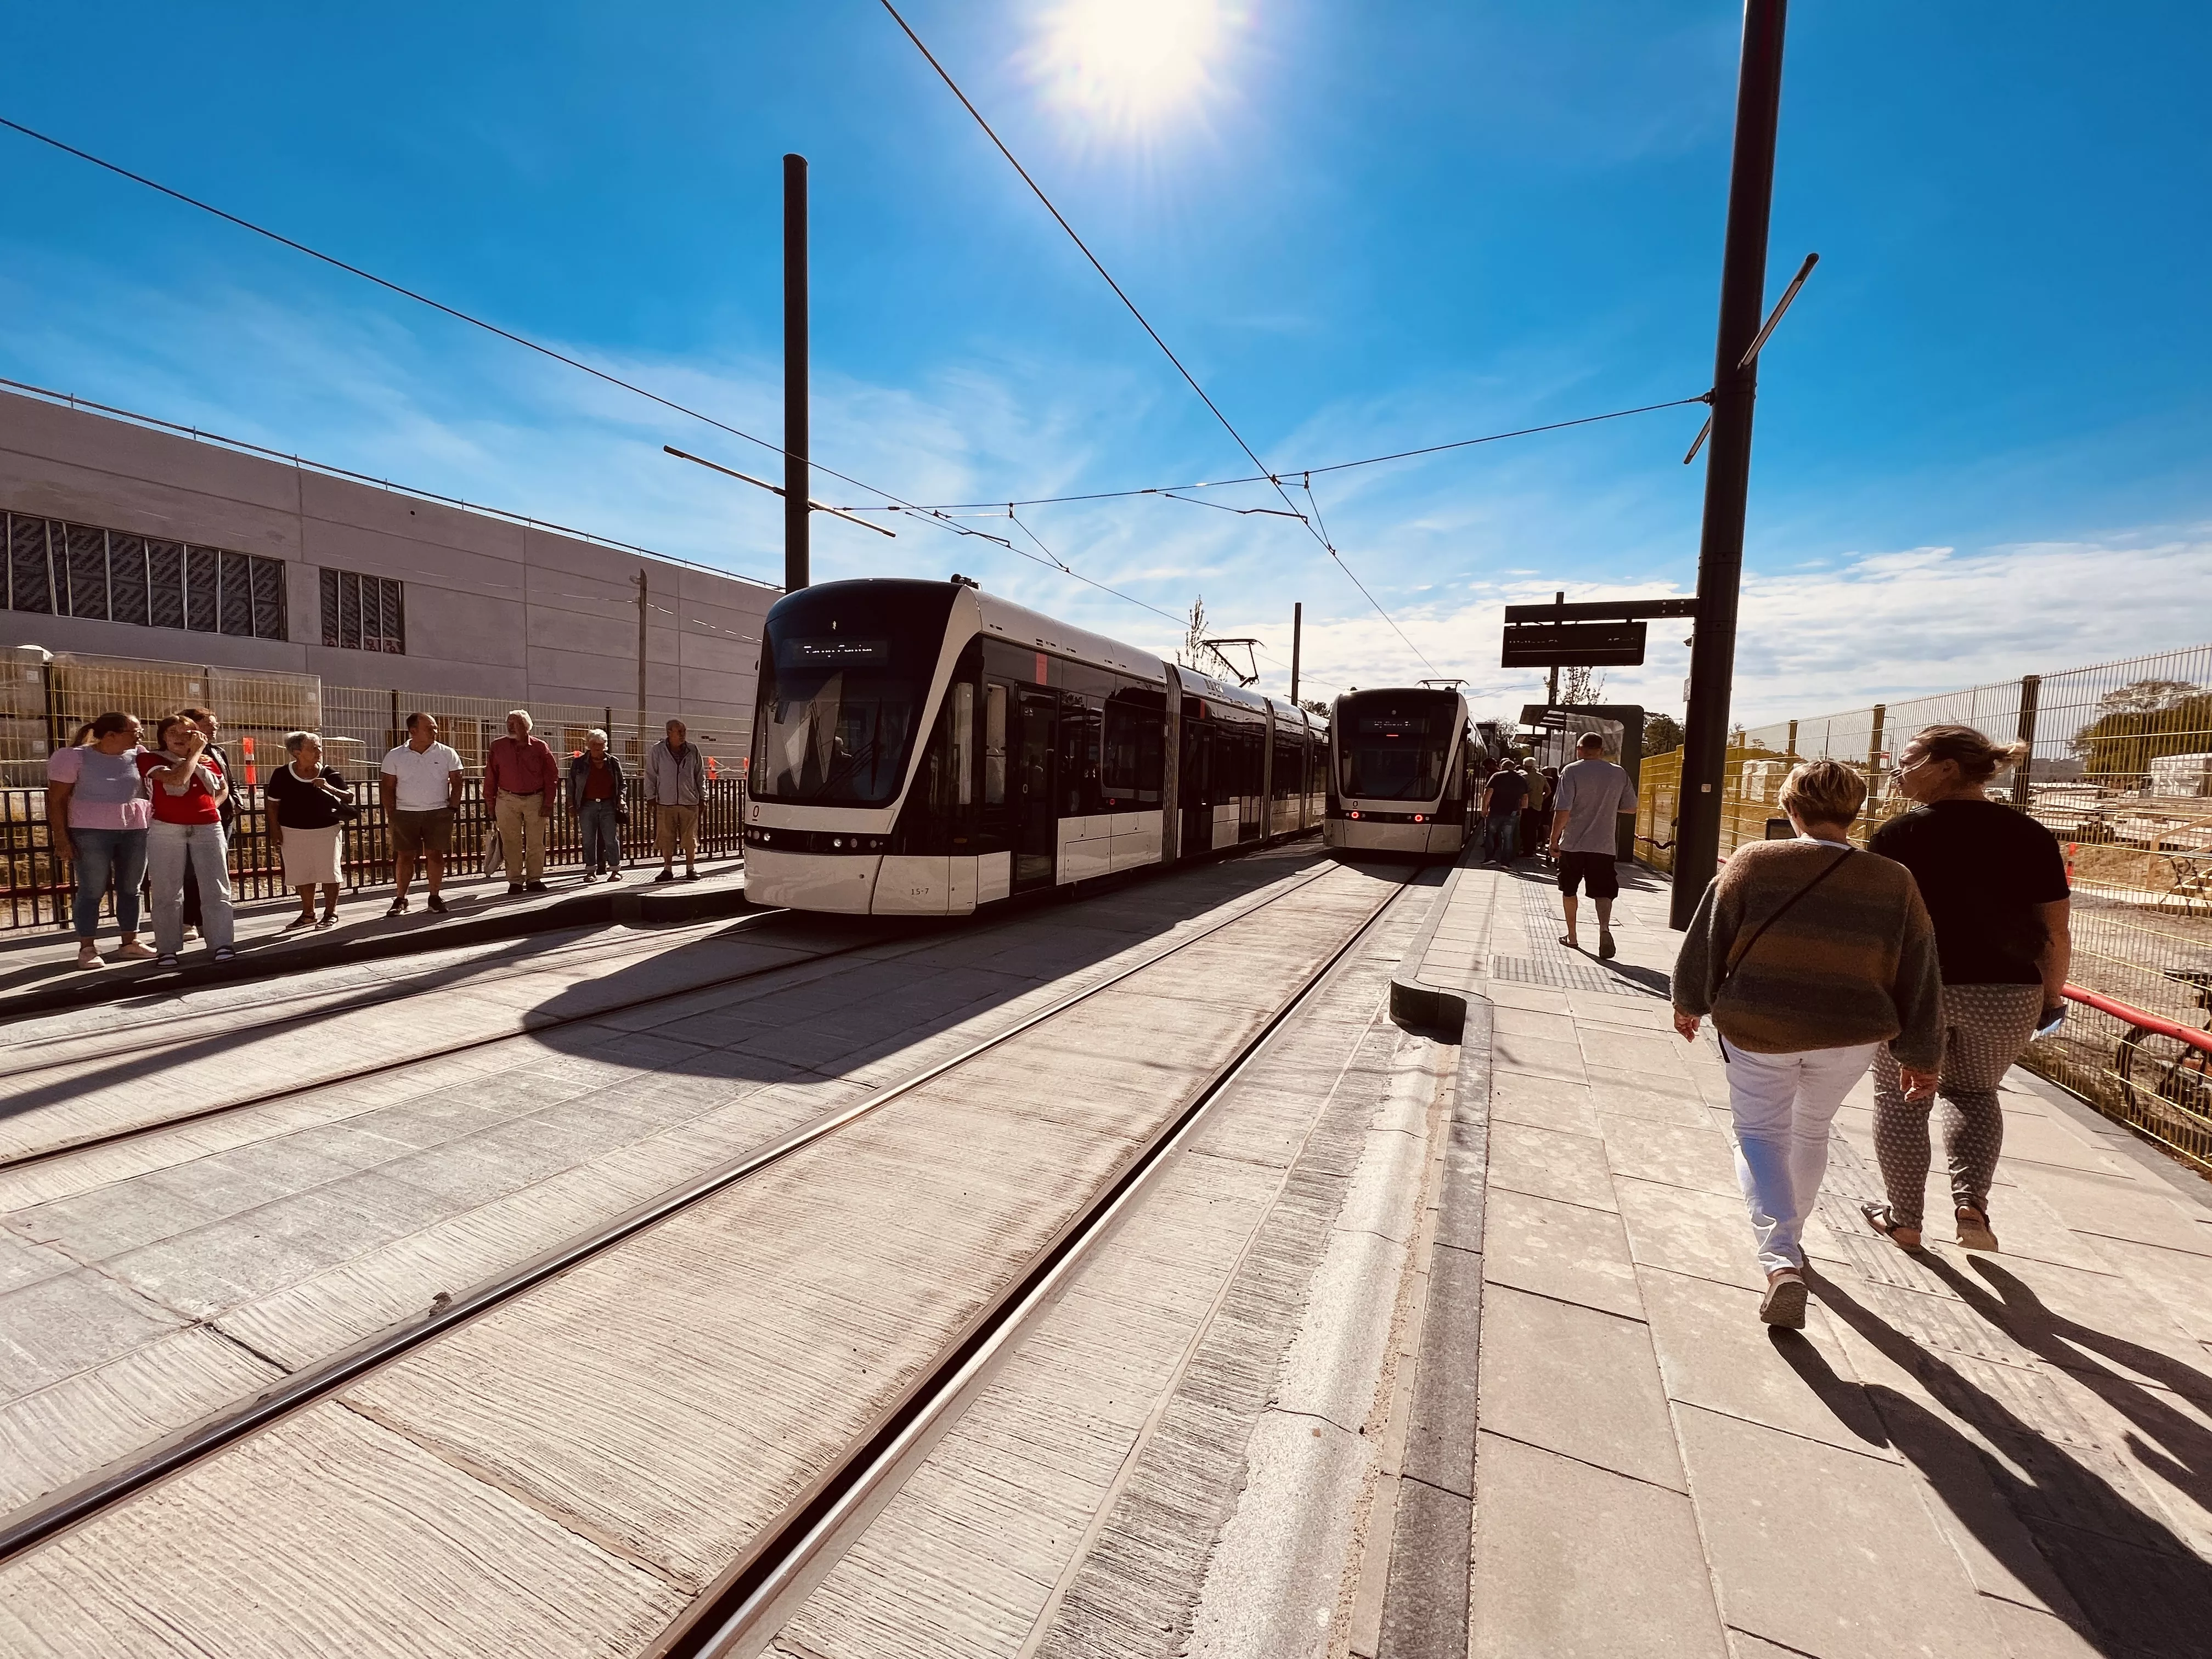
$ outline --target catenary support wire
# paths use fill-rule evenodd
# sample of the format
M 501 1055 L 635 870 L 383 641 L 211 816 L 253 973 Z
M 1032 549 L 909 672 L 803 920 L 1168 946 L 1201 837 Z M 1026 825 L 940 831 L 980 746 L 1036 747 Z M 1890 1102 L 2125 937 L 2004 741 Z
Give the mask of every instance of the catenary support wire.
M 1093 252 L 890 0 L 880 0 L 888 13 L 979 126 L 1235 442 L 1275 489 L 1292 515 L 1302 518 L 1278 477 L 1258 455 Z M 1414 654 L 1434 673 L 1434 665 L 1364 586 L 1329 539 L 1308 522 L 1307 530 Z

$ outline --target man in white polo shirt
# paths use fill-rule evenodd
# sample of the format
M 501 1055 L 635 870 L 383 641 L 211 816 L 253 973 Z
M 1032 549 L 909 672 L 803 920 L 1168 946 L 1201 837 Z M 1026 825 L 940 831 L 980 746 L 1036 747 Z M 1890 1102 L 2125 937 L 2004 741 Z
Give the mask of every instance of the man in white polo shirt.
M 388 751 L 382 763 L 380 786 L 381 803 L 391 830 L 397 894 L 386 914 L 398 916 L 409 908 L 408 894 L 419 851 L 428 868 L 428 908 L 441 915 L 447 909 L 441 893 L 446 857 L 451 849 L 452 825 L 465 788 L 465 766 L 455 750 L 438 740 L 437 721 L 428 713 L 410 714 L 406 724 L 407 741 Z

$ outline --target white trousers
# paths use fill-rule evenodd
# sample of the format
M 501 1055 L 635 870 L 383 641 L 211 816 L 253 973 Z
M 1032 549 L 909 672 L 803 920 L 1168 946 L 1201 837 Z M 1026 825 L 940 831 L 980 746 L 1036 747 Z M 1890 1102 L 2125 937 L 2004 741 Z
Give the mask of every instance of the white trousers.
M 1726 1070 L 1736 1143 L 1736 1170 L 1755 1237 L 1762 1271 L 1804 1267 L 1802 1230 L 1813 1211 L 1826 1165 L 1832 1120 L 1843 1100 L 1868 1069 L 1880 1044 L 1778 1054 L 1757 1054 L 1726 1046 Z

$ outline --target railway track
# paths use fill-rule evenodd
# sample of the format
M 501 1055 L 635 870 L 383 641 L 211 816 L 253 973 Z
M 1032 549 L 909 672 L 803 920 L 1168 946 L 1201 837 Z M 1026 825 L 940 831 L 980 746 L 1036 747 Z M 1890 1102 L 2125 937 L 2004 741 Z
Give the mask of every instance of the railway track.
M 66 1137 L 47 1144 L 0 1153 L 0 1173 L 147 1137 L 158 1133 L 292 1099 L 307 1093 L 416 1068 L 465 1053 L 538 1037 L 556 1030 L 849 955 L 884 943 L 880 934 L 735 972 L 712 975 L 630 999 L 593 1004 L 574 1013 L 544 1017 L 519 1028 L 494 1031 L 382 1060 L 343 1068 L 198 1109 L 173 1113 L 102 1132 Z M 320 1008 L 281 1018 L 253 1030 L 257 1038 L 283 1028 L 319 1022 L 337 1014 L 390 1001 L 404 993 L 401 988 L 386 987 L 365 995 L 349 1008 Z M 749 932 L 796 913 L 776 909 L 736 928 L 722 925 L 722 934 Z
M 29 1115 L 17 1102 L 27 1088 L 46 1086 L 66 1096 L 69 1068 L 89 1063 L 82 1052 L 9 1067 L 8 1092 L 0 1095 L 0 1175 L 147 1138 L 165 1131 L 285 1102 L 315 1091 L 362 1082 L 467 1053 L 600 1020 L 674 999 L 738 984 L 878 947 L 892 938 L 919 933 L 924 940 L 957 925 L 979 936 L 1018 924 L 1034 912 L 1018 911 L 979 925 L 958 917 L 936 927 L 905 919 L 862 938 L 739 971 L 712 975 L 632 999 L 591 1005 L 573 1013 L 538 1018 L 520 1030 L 511 1027 L 390 1058 L 340 1068 L 191 1109 L 171 1112 L 106 1128 L 27 1142 L 9 1119 Z M 251 1035 L 258 1039 L 364 1010 L 409 994 L 404 985 L 386 984 L 357 990 L 338 1000 L 258 1021 Z M 742 936 L 805 915 L 786 908 L 771 908 L 732 923 L 722 918 L 697 930 L 701 939 Z M 155 1047 L 155 1055 L 207 1040 L 207 1015 L 190 1012 L 167 1018 L 195 1028 Z M 593 961 L 611 963 L 658 954 L 669 949 L 666 933 L 647 944 L 627 941 Z M 471 989 L 519 981 L 567 964 L 556 957 L 471 982 Z M 138 1046 L 139 1027 L 133 1024 L 131 1058 L 148 1059 Z M 45 1040 L 85 1043 L 79 1034 Z M 112 1034 L 105 1040 L 112 1056 Z
M 1061 1216 L 973 1302 L 924 1361 L 900 1369 L 901 1386 L 877 1395 L 834 1462 L 808 1471 L 744 1545 L 710 1575 L 700 1573 L 682 1611 L 643 1651 L 665 1655 L 753 1651 L 772 1634 L 776 1617 L 825 1570 L 842 1540 L 927 1447 L 1025 1324 L 1240 1072 L 1364 936 L 1405 887 L 1331 866 L 1299 877 L 873 1097 L 828 1113 L 434 1309 L 423 1317 L 290 1376 L 248 1405 L 186 1431 L 129 1464 L 64 1492 L 0 1530 L 1 1602 L 50 1581 L 74 1550 L 97 1549 L 102 1528 L 130 1530 L 137 1501 L 158 1489 L 165 1512 L 194 1506 L 194 1479 L 235 1447 L 267 1441 L 337 1402 L 382 1425 L 392 1408 L 361 1398 L 447 1343 L 483 1332 L 495 1316 L 525 1316 L 535 1295 L 564 1293 L 630 1249 L 669 1239 L 672 1227 L 697 1224 L 708 1209 L 775 1175 L 789 1182 L 827 1178 L 822 1161 L 854 1138 L 915 1133 L 893 1109 L 908 1101 L 927 1113 L 940 1102 L 1006 1091 L 1008 1046 L 1048 1058 L 1176 1005 L 1156 1000 L 1180 996 L 1195 1037 L 1164 1030 L 1162 1047 L 1205 1049 L 1203 1074 L 1120 1144 L 1109 1164 L 1085 1142 L 1091 1179 Z M 1259 1009 L 1251 993 L 1216 982 L 1211 965 L 1233 959 L 1230 946 L 1267 935 L 1270 925 L 1291 941 L 1296 982 L 1282 986 L 1293 967 L 1255 957 L 1250 977 L 1279 987 Z M 1039 1137 L 1080 1140 L 1071 1122 L 1087 1109 L 1053 1098 L 1033 1102 Z M 1101 1094 L 1128 1097 L 1127 1074 L 1148 1064 L 1188 1068 L 1188 1062 L 1098 1056 Z M 27 1623 L 15 1632 L 26 1653 L 50 1650 Z M 881 1145 L 848 1152 L 848 1158 L 880 1159 Z M 792 1264 L 794 1277 L 826 1267 L 812 1259 Z M 1364 912 L 1344 925 L 1353 896 Z
M 258 1033 L 340 1014 L 404 994 L 410 980 L 539 945 L 525 963 L 471 976 L 471 988 L 501 984 L 544 973 L 582 957 L 597 963 L 655 954 L 688 936 L 702 939 L 790 913 L 780 908 L 766 908 L 750 915 L 640 931 L 628 929 L 618 940 L 588 938 L 544 946 L 542 934 L 477 946 L 474 958 L 441 962 L 470 948 L 464 946 L 392 963 L 392 971 L 365 983 L 308 984 L 286 992 L 262 984 L 219 984 L 171 994 L 174 999 L 193 998 L 191 1004 L 165 1013 L 140 1013 L 128 1002 L 102 1006 L 95 1028 L 34 1031 L 29 1036 L 0 1036 L 0 1048 L 12 1054 L 9 1082 L 60 1071 L 100 1057 L 112 1048 L 116 1014 L 127 1012 L 135 1049 L 157 1051 L 186 1045 L 205 1032 L 211 1020 L 250 1010 Z M 210 991 L 227 991 L 238 996 L 234 1003 L 198 1001 Z M 52 1017 L 33 1015 L 20 1024 L 34 1027 L 55 1023 Z M 311 981 L 319 971 L 310 969 L 301 977 Z

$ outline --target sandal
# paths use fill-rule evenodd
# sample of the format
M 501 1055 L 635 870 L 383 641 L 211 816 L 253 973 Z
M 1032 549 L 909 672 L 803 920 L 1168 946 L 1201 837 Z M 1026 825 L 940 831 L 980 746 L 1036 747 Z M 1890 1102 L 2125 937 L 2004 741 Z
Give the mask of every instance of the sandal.
M 1972 1206 L 1961 1206 L 1955 1208 L 1958 1245 L 1966 1249 L 1992 1252 L 2000 1251 L 1998 1240 L 1990 1227 L 1986 1212 Z
M 1899 1222 L 1887 1202 L 1864 1202 L 1860 1206 L 1861 1212 L 1872 1229 L 1904 1250 L 1917 1254 L 1922 1247 L 1921 1231 L 1918 1227 Z
M 288 922 L 281 931 L 284 933 L 289 933 L 303 928 L 313 927 L 316 920 L 315 912 L 310 910 L 301 914 Z
M 1770 1280 L 1759 1307 L 1759 1319 L 1770 1325 L 1790 1329 L 1802 1330 L 1805 1325 L 1808 1290 L 1803 1276 L 1796 1270 L 1784 1270 Z

